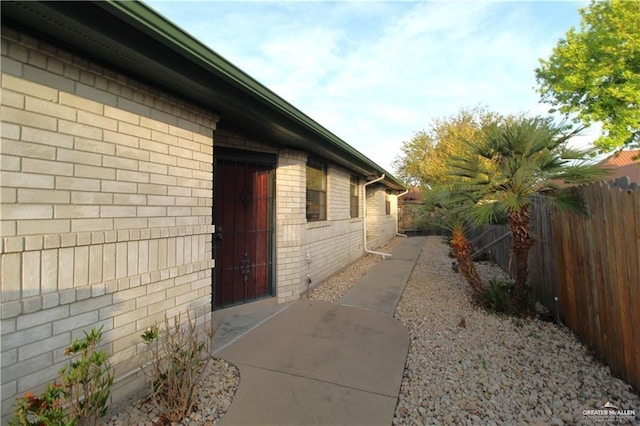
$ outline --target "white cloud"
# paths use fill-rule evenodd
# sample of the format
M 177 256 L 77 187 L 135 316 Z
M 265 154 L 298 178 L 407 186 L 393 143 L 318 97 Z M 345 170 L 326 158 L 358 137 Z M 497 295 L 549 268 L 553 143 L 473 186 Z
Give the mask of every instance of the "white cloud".
M 205 2 L 201 3 L 167 2 L 151 3 L 167 16 L 239 67 L 389 171 L 403 141 L 409 140 L 415 132 L 428 127 L 432 119 L 454 114 L 462 108 L 480 104 L 501 113 L 545 113 L 549 107 L 539 104 L 535 89 L 534 71 L 540 57 L 547 56 L 557 41 L 571 26 L 579 23 L 577 9 L 584 3 L 552 2 L 446 2 L 442 1 L 400 2 L 337 1 L 333 2 Z

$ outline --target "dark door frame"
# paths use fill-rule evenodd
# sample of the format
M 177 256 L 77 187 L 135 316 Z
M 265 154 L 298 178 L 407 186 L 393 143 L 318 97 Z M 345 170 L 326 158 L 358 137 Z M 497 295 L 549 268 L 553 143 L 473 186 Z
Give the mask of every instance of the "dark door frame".
M 214 150 L 213 171 L 213 198 L 212 215 L 213 223 L 216 227 L 212 236 L 212 255 L 216 262 L 212 274 L 212 297 L 211 302 L 212 310 L 216 310 L 262 299 L 276 296 L 276 285 L 275 214 L 275 188 L 276 184 L 275 173 L 277 162 L 277 155 L 216 146 Z M 267 260 L 268 264 L 266 281 L 267 290 L 266 295 L 257 298 L 247 299 L 240 300 L 230 304 L 217 305 L 217 281 L 215 267 L 219 266 L 217 260 L 217 225 L 219 221 L 216 217 L 216 191 L 219 187 L 216 183 L 219 166 L 218 161 L 234 161 L 239 163 L 268 166 L 268 199 L 267 224 L 268 228 L 267 241 Z

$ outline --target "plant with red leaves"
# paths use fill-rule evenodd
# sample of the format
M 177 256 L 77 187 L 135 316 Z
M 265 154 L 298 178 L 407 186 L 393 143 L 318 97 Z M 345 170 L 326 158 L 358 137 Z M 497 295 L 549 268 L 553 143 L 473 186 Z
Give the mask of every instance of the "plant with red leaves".
M 63 387 L 54 382 L 53 384 L 49 384 L 45 392 L 38 397 L 31 392 L 26 392 L 24 397 L 18 398 L 13 418 L 7 423 L 11 426 L 71 426 L 75 424 L 75 420 L 67 420 L 67 414 L 63 407 L 62 403 L 64 395 Z

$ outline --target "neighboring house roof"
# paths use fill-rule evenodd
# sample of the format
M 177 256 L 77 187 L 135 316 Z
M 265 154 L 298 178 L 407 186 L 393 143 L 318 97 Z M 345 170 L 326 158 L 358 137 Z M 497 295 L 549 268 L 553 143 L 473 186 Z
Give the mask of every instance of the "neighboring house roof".
M 56 41 L 73 52 L 80 52 L 85 56 L 100 63 L 106 64 L 118 71 L 134 76 L 152 85 L 189 100 L 218 114 L 225 126 L 240 130 L 283 147 L 303 150 L 366 176 L 375 177 L 385 174 L 384 184 L 395 190 L 403 190 L 405 185 L 374 162 L 263 85 L 143 3 L 130 1 L 54 2 L 2 1 L 2 25 L 13 23 L 23 29 Z
M 614 180 L 621 177 L 627 176 L 631 182 L 640 183 L 640 150 L 626 150 L 624 151 L 620 151 L 613 154 L 600 162 L 601 165 L 611 168 L 611 172 L 607 179 Z
M 617 167 L 624 166 L 634 163 L 640 162 L 640 149 L 638 150 L 629 150 L 619 151 L 613 154 L 600 162 L 600 164 L 607 166 L 613 167 Z
M 416 201 L 421 200 L 422 195 L 420 189 L 417 187 L 410 187 L 407 194 L 399 198 L 403 202 L 405 202 Z

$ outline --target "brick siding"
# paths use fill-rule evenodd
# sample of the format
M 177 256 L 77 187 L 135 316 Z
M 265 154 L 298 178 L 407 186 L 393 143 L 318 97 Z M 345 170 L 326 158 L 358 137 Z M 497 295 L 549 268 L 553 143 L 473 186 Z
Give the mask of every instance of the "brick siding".
M 367 240 L 368 248 L 372 249 L 380 246 L 391 239 L 395 237 L 396 230 L 397 196 L 392 194 L 387 195 L 385 188 L 377 183 L 367 187 Z M 386 215 L 386 202 L 388 196 L 391 204 L 391 215 Z
M 150 324 L 189 310 L 202 322 L 210 317 L 212 252 L 211 234 L 213 135 L 217 118 L 212 114 L 168 96 L 138 82 L 8 28 L 2 28 L 2 114 L 0 236 L 2 282 L 2 412 L 4 422 L 17 396 L 28 390 L 41 390 L 66 361 L 62 349 L 91 327 L 104 326 L 104 349 L 110 355 L 117 377 L 112 396 L 117 400 L 143 384 L 139 369 L 142 359 L 140 334 Z

